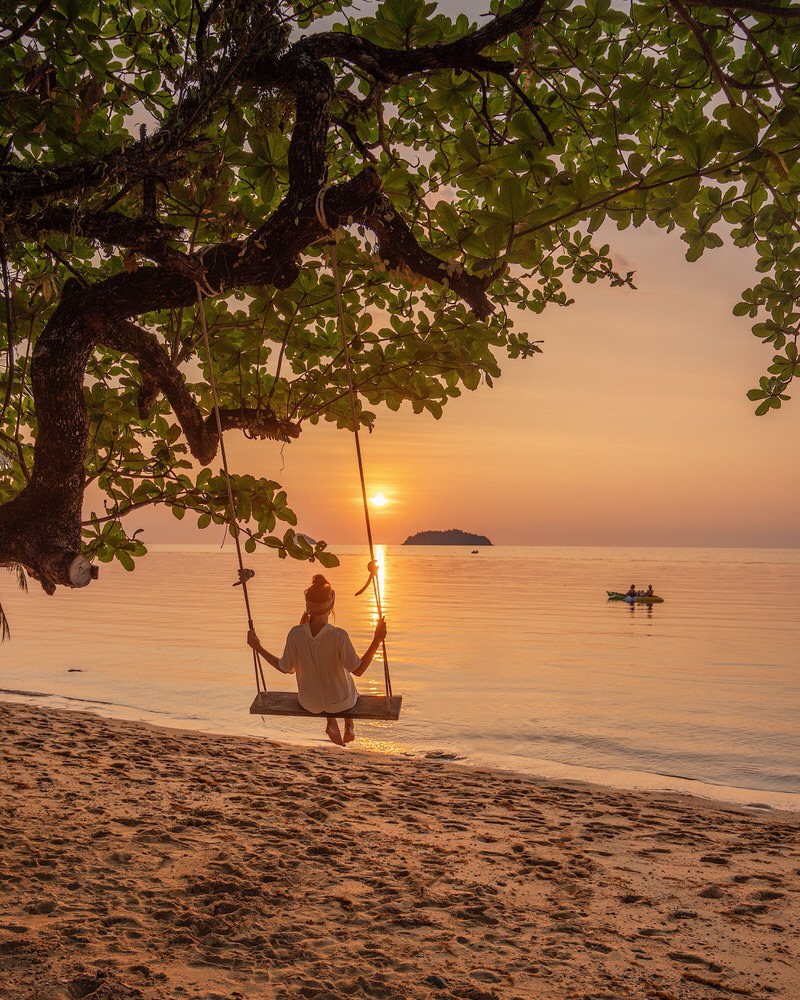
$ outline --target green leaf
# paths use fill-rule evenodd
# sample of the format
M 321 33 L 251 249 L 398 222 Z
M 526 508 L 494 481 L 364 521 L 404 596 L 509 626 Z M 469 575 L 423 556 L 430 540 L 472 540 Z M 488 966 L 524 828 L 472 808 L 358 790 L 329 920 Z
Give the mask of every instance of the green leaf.
M 135 567 L 134 559 L 132 557 L 129 552 L 123 549 L 118 549 L 115 554 L 117 559 L 126 571 L 133 571 Z
M 760 130 L 758 120 L 750 113 L 740 106 L 729 106 L 727 110 L 727 119 L 730 130 L 745 146 L 755 146 L 758 141 Z
M 458 215 L 452 205 L 449 201 L 442 200 L 437 203 L 435 210 L 435 217 L 440 227 L 451 240 L 457 240 L 460 232 L 460 221 Z

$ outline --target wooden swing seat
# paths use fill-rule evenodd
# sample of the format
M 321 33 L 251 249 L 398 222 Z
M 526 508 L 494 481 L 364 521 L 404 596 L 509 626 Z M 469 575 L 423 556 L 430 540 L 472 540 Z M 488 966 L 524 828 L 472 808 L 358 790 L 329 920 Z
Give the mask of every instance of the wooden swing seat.
M 291 716 L 314 718 L 325 718 L 326 713 L 312 713 L 304 709 L 299 703 L 297 694 L 292 692 L 275 691 L 269 692 L 259 691 L 250 708 L 250 714 L 262 715 Z M 399 719 L 402 700 L 400 695 L 388 697 L 384 695 L 360 695 L 354 708 L 348 711 L 337 713 L 337 717 L 395 721 Z

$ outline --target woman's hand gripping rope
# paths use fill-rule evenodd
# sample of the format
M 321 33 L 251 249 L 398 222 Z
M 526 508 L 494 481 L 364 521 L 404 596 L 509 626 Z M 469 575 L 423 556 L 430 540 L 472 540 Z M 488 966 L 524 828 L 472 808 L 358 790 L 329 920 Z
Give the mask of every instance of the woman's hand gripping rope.
M 276 669 L 282 672 L 279 663 L 279 658 L 266 649 L 261 643 L 255 629 L 250 629 L 247 634 L 247 644 L 268 662 L 272 666 Z

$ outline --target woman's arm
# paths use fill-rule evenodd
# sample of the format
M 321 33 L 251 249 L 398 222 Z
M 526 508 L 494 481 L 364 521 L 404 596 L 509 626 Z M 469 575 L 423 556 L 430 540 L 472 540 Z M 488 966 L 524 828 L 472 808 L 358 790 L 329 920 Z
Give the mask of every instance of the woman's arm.
M 282 672 L 279 663 L 279 658 L 264 648 L 254 630 L 250 630 L 247 635 L 247 642 L 249 646 L 255 650 L 272 666 L 280 672 Z
M 362 657 L 359 666 L 352 672 L 354 676 L 359 676 L 363 675 L 371 663 L 378 648 L 384 639 L 387 633 L 386 623 L 384 618 L 380 618 L 376 626 L 374 637 L 368 648 Z

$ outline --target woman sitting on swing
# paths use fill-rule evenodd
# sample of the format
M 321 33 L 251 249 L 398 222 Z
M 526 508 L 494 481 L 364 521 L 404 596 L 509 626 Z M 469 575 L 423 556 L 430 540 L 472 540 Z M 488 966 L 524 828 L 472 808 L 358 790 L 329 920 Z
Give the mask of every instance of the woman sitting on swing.
M 343 746 L 355 739 L 353 718 L 345 717 L 344 736 L 340 730 L 337 717 L 353 708 L 358 700 L 358 692 L 352 678 L 365 673 L 387 632 L 385 618 L 378 621 L 373 639 L 363 656 L 359 658 L 346 631 L 329 623 L 329 616 L 334 607 L 335 592 L 325 577 L 319 574 L 312 577 L 312 586 L 305 591 L 306 610 L 299 625 L 292 628 L 287 637 L 283 655 L 279 658 L 264 648 L 254 630 L 248 631 L 247 642 L 276 669 L 284 673 L 296 674 L 299 703 L 307 712 L 327 715 L 326 735 L 337 745 Z

